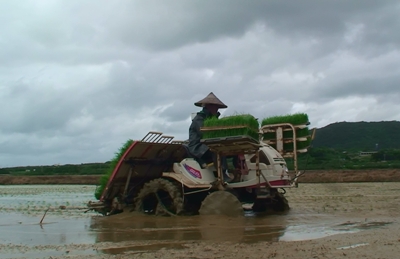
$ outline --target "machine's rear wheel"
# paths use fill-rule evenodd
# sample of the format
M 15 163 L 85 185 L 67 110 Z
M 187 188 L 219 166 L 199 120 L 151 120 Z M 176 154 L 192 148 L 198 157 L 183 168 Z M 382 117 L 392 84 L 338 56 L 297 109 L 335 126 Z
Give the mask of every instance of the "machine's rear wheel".
M 208 195 L 203 201 L 201 207 L 199 211 L 200 215 L 223 215 L 235 217 L 243 215 L 243 208 L 241 203 L 236 196 L 228 191 L 215 191 Z
M 170 181 L 166 179 L 159 178 L 150 181 L 144 185 L 137 195 L 134 200 L 134 211 L 141 212 L 146 214 L 161 215 L 179 215 L 183 210 L 183 199 L 181 190 L 179 186 Z
M 273 198 L 261 199 L 256 199 L 251 209 L 255 212 L 264 212 L 271 209 L 274 211 L 279 212 L 284 212 L 290 209 L 288 201 L 284 196 L 284 195 L 278 192 L 276 192 L 274 197 Z
M 272 205 L 273 210 L 277 211 L 282 212 L 286 211 L 290 209 L 288 201 L 284 196 L 284 195 L 278 192 L 277 193 L 274 199 L 273 206 Z

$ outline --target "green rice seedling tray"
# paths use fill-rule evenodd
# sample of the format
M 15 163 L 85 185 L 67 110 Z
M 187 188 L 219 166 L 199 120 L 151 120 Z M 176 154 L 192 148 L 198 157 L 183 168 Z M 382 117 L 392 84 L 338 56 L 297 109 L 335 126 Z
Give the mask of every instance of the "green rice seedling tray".
M 274 125 L 290 124 L 294 126 L 296 134 L 296 140 L 293 139 L 293 129 L 289 126 L 283 126 L 282 138 L 284 143 L 283 146 L 284 151 L 289 152 L 294 151 L 294 147 L 293 142 L 296 141 L 296 151 L 307 149 L 311 143 L 311 138 L 309 129 L 307 125 L 309 124 L 308 115 L 303 113 L 296 113 L 298 114 L 279 116 L 275 116 L 263 119 L 261 123 L 261 127 L 264 132 L 262 136 L 264 142 L 270 145 L 275 148 L 277 148 L 276 145 L 277 138 L 275 128 L 279 127 Z
M 302 125 L 307 124 L 309 123 L 309 119 L 307 114 L 303 113 L 298 113 L 290 115 L 274 116 L 262 119 L 261 126 L 268 125 L 284 123 L 289 123 L 293 125 Z
M 244 152 L 257 150 L 260 146 L 260 141 L 251 137 L 243 135 L 245 136 L 239 136 L 221 137 L 206 139 L 202 139 L 201 142 L 205 144 L 213 150 L 219 152 L 227 153 Z
M 259 140 L 259 124 L 257 120 L 251 115 L 233 115 L 235 116 L 230 116 L 219 119 L 214 117 L 209 119 L 205 120 L 204 125 L 201 129 L 202 135 L 202 139 L 208 139 L 228 137 L 241 136 L 248 136 L 257 140 Z

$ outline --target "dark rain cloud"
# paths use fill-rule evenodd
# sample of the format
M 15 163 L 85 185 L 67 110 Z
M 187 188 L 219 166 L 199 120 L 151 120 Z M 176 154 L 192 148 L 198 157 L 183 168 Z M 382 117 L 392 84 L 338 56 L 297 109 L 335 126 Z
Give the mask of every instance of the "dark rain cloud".
M 56 0 L 51 2 L 25 1 L 6 1 L 2 3 L 0 30 L 0 167 L 30 164 L 77 163 L 96 161 L 107 161 L 127 138 L 140 139 L 150 130 L 158 130 L 181 139 L 187 138 L 191 114 L 201 109 L 192 105 L 211 91 L 230 107 L 223 111 L 223 116 L 239 113 L 250 113 L 259 118 L 296 112 L 308 112 L 313 126 L 321 127 L 337 121 L 350 121 L 399 120 L 398 90 L 400 59 L 400 21 L 398 1 L 310 1 L 241 1 L 237 0 L 195 1 L 122 1 L 74 1 Z

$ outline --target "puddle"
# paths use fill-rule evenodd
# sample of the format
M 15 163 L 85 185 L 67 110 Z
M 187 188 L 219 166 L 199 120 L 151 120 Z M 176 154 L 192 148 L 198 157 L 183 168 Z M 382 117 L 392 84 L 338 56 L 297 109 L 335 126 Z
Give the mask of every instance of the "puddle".
M 142 252 L 158 250 L 163 249 L 182 249 L 185 247 L 181 244 L 177 243 L 162 243 L 158 244 L 138 245 L 125 246 L 121 247 L 115 247 L 104 249 L 100 251 L 107 254 L 120 254 L 128 252 Z
M 299 225 L 297 226 L 289 226 L 286 231 L 284 235 L 280 239 L 280 241 L 299 241 L 316 239 L 321 238 L 338 234 L 349 233 L 354 233 L 359 231 L 352 229 L 345 229 L 347 230 L 339 229 L 335 229 L 331 227 L 327 226 L 309 225 Z
M 369 243 L 359 243 L 361 244 L 356 244 L 348 246 L 345 246 L 337 248 L 338 250 L 342 250 L 354 248 L 358 248 L 357 247 L 369 245 Z
M 369 229 L 378 228 L 385 226 L 392 223 L 393 222 L 384 222 L 373 221 L 369 222 L 348 222 L 337 225 L 337 228 L 345 231 L 348 230 L 352 229 L 365 230 Z
M 280 239 L 280 241 L 298 241 L 316 239 L 334 235 L 338 234 L 351 233 L 355 233 L 364 230 L 383 227 L 393 222 L 382 222 L 372 221 L 370 222 L 348 222 L 337 224 L 338 225 L 328 226 L 329 222 L 327 222 L 323 225 L 314 224 L 302 225 L 288 226 L 284 234 Z

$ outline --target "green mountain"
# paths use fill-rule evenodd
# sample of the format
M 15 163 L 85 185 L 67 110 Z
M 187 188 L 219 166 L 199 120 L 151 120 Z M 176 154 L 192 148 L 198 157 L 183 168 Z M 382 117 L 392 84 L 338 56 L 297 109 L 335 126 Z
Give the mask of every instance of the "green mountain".
M 329 148 L 333 148 L 341 150 L 351 150 L 357 149 L 361 151 L 377 151 L 383 149 L 389 149 L 393 148 L 400 149 L 400 121 L 383 121 L 379 122 L 340 122 L 331 124 L 317 130 L 312 146 L 317 148 L 324 147 Z

